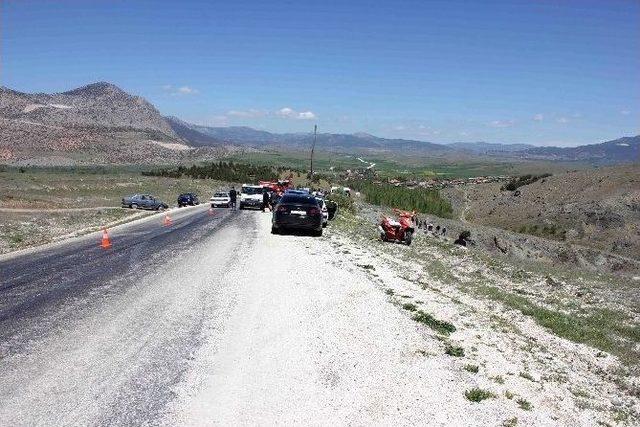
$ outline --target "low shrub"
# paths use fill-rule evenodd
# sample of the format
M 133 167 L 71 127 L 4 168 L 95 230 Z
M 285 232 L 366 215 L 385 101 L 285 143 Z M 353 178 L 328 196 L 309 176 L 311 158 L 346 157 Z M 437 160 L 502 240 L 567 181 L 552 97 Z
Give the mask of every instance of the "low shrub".
M 524 175 L 517 177 L 512 178 L 509 182 L 501 187 L 501 191 L 514 191 L 519 188 L 523 186 L 531 184 L 541 179 L 551 176 L 551 174 L 547 173 L 546 174 L 536 175 Z
M 424 324 L 428 326 L 432 329 L 438 332 L 443 334 L 448 335 L 456 330 L 455 326 L 448 322 L 439 320 L 433 317 L 432 315 L 421 310 L 417 310 L 416 314 L 413 315 L 412 319 L 416 321 Z
M 476 387 L 469 390 L 465 391 L 465 397 L 470 401 L 474 402 L 478 402 L 495 397 L 495 394 L 487 390 L 484 390 Z
M 463 348 L 459 346 L 455 346 L 450 344 L 446 344 L 445 349 L 445 353 L 448 355 L 455 357 L 463 357 L 465 353 L 464 348 Z

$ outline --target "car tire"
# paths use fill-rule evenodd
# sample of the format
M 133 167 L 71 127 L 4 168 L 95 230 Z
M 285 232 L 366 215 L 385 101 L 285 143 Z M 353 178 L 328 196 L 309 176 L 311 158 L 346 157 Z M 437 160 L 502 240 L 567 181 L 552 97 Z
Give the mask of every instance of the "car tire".
M 271 234 L 278 235 L 276 234 L 280 234 L 280 230 L 277 228 L 272 226 L 271 230 Z
M 139 209 L 139 206 L 136 204 L 134 203 L 130 205 L 130 208 L 133 209 Z
M 321 229 L 319 230 L 314 230 L 313 235 L 316 237 L 321 237 L 323 233 L 323 230 Z
M 160 212 L 164 211 L 165 207 L 164 209 L 164 206 L 161 205 L 157 207 L 156 210 Z

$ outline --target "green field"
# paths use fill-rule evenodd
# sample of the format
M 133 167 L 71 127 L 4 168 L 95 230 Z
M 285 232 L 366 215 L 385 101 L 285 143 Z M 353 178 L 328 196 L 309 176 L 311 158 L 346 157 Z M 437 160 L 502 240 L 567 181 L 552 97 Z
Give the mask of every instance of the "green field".
M 359 161 L 358 157 L 375 164 L 375 169 L 379 177 L 384 178 L 402 177 L 407 178 L 436 177 L 447 178 L 465 178 L 492 175 L 514 175 L 552 173 L 573 169 L 583 169 L 586 165 L 575 163 L 543 162 L 513 162 L 490 159 L 457 160 L 429 157 L 401 156 L 393 155 L 383 158 L 375 156 L 357 155 L 323 152 L 315 152 L 314 161 L 314 171 L 325 174 L 333 172 L 339 173 L 349 169 L 353 170 L 365 167 L 367 165 Z M 251 152 L 234 154 L 225 159 L 234 161 L 300 170 L 309 170 L 309 153 L 298 151 L 271 151 L 269 152 Z

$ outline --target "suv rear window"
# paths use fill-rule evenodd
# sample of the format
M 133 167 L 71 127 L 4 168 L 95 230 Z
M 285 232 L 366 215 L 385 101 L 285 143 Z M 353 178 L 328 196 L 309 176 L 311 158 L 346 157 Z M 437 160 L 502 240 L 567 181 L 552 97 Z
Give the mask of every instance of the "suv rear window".
M 317 200 L 313 197 L 306 195 L 289 194 L 285 194 L 280 201 L 280 203 L 289 203 L 306 204 L 317 205 Z

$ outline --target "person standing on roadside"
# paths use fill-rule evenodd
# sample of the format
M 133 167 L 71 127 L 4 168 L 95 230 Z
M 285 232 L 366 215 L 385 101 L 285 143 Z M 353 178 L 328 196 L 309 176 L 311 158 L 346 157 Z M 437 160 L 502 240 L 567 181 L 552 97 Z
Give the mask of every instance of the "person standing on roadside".
M 266 212 L 267 208 L 269 208 L 270 202 L 270 195 L 267 189 L 265 188 L 263 191 L 263 197 L 262 208 L 263 212 Z
M 231 205 L 231 208 L 235 210 L 236 208 L 237 193 L 234 187 L 232 186 L 230 191 L 229 192 L 230 201 Z

